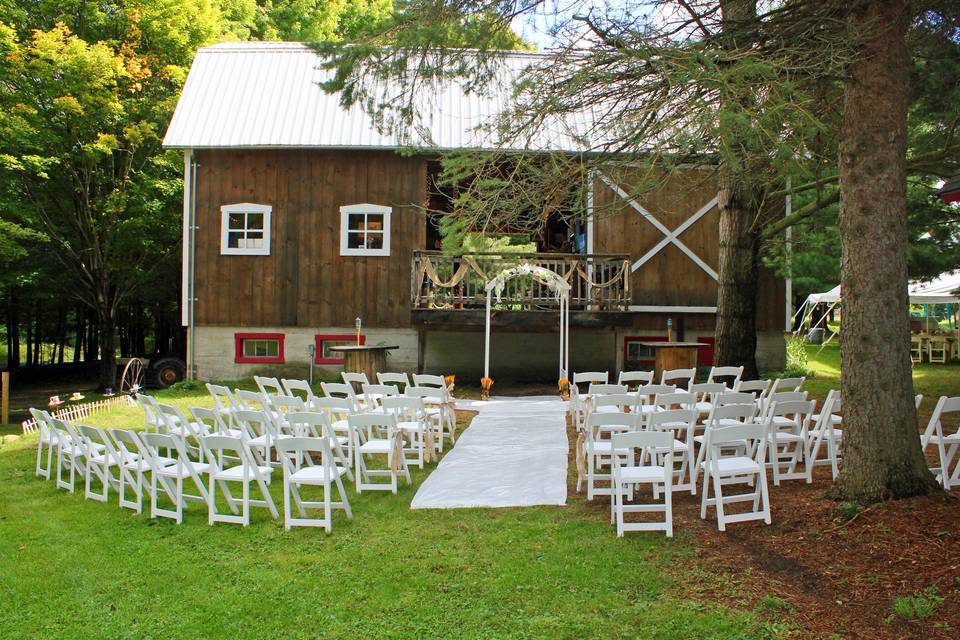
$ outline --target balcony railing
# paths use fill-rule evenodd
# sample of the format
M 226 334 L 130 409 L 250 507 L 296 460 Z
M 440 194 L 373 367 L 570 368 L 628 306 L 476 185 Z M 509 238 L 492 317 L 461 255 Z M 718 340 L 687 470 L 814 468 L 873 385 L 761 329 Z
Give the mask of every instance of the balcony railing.
M 411 296 L 413 309 L 468 310 L 484 309 L 486 302 L 485 284 L 505 270 L 525 263 L 546 268 L 562 276 L 571 286 L 570 309 L 576 311 L 627 311 L 630 304 L 630 261 L 626 255 L 483 253 L 463 255 L 450 255 L 429 251 L 415 251 L 413 260 Z M 507 281 L 498 303 L 494 297 L 494 307 L 500 310 L 539 311 L 557 310 L 559 305 L 556 295 L 545 285 L 528 276 L 522 276 Z

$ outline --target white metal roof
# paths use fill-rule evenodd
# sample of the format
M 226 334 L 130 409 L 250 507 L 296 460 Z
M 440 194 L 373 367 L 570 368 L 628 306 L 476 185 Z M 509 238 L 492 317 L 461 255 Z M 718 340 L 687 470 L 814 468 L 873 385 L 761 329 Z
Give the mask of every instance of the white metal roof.
M 221 43 L 198 51 L 164 140 L 164 147 L 178 148 L 391 148 L 401 146 L 396 135 L 379 133 L 362 107 L 342 108 L 338 94 L 326 94 L 319 85 L 333 73 L 319 68 L 320 58 L 302 43 Z M 495 140 L 475 128 L 499 114 L 510 104 L 512 80 L 526 67 L 544 58 L 536 53 L 510 53 L 504 57 L 504 79 L 490 95 L 465 92 L 458 82 L 449 82 L 424 99 L 420 125 L 411 144 L 438 149 L 498 147 Z M 545 151 L 578 151 L 580 147 L 566 124 L 544 127 L 525 147 Z

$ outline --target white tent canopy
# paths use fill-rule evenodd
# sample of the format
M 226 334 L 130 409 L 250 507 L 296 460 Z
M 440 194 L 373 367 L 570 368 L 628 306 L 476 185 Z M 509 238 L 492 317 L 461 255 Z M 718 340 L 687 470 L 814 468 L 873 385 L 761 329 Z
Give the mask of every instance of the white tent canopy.
M 946 272 L 931 281 L 914 281 L 908 284 L 909 299 L 911 304 L 953 304 L 960 303 L 960 270 Z M 832 305 L 841 301 L 841 286 L 837 286 L 825 292 L 809 294 L 803 306 L 813 305 L 824 303 Z
M 911 304 L 951 304 L 960 303 L 960 270 L 944 273 L 933 280 L 926 282 L 912 282 L 908 288 Z
M 909 303 L 914 304 L 960 304 L 960 270 L 946 272 L 931 281 L 914 281 L 909 283 L 908 287 Z M 839 285 L 825 292 L 810 294 L 795 314 L 794 319 L 802 313 L 803 317 L 800 326 L 804 324 L 815 306 L 822 303 L 828 305 L 828 312 L 842 302 L 841 286 Z

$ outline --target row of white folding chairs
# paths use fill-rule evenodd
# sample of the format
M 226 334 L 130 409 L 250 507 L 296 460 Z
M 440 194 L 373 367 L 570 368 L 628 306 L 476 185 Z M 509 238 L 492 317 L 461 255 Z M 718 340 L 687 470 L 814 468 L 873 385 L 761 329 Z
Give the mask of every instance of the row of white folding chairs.
M 725 366 L 727 367 L 712 367 L 707 376 L 706 383 L 721 383 L 731 390 L 737 390 L 762 392 L 784 390 L 783 386 L 801 386 L 805 378 L 781 378 L 779 390 L 776 381 L 762 380 L 742 380 L 744 367 Z M 687 389 L 695 382 L 697 368 L 680 368 L 682 369 L 664 370 L 659 381 L 654 381 L 654 371 L 623 371 L 619 373 L 616 384 L 632 387 L 656 383 L 669 384 Z M 572 380 L 572 390 L 579 391 L 580 385 L 593 383 L 606 384 L 610 383 L 609 372 L 595 371 L 575 373 Z
M 423 374 L 414 374 L 411 381 L 407 373 L 377 373 L 378 385 L 372 385 L 364 373 L 342 372 L 343 383 L 324 382 L 320 385 L 325 397 L 348 398 L 355 403 L 357 412 L 379 410 L 379 399 L 386 393 L 422 398 L 431 417 L 440 423 L 438 442 L 439 450 L 443 451 L 445 441 L 449 440 L 451 446 L 455 441 L 456 421 L 452 391 L 442 376 Z M 316 398 L 311 385 L 304 380 L 280 379 L 255 376 L 254 380 L 262 394 L 268 398 L 277 397 L 301 397 L 306 403 Z M 365 390 L 358 394 L 355 385 Z
M 443 431 L 439 413 L 430 413 L 416 387 L 408 387 L 409 396 L 381 397 L 376 407 L 362 408 L 350 397 L 337 397 L 331 394 L 326 397 L 312 397 L 308 403 L 295 396 L 279 396 L 267 393 L 241 390 L 230 391 L 224 387 L 208 384 L 208 388 L 216 403 L 217 409 L 192 408 L 193 420 L 175 406 L 158 404 L 151 397 L 140 395 L 149 422 L 153 416 L 163 424 L 165 432 L 181 435 L 195 435 L 206 430 L 223 431 L 230 435 L 245 437 L 256 450 L 262 450 L 264 459 L 270 462 L 272 445 L 281 437 L 290 437 L 290 413 L 315 412 L 322 413 L 336 439 L 332 443 L 347 469 L 355 465 L 360 442 L 358 434 L 350 429 L 347 417 L 367 413 L 391 414 L 400 434 L 410 444 L 403 447 L 404 454 L 413 456 L 406 461 L 421 468 L 433 457 L 435 443 L 443 441 Z M 431 389 L 425 395 L 434 394 Z
M 274 518 L 279 517 L 269 489 L 274 468 L 256 457 L 247 438 L 220 433 L 199 434 L 191 440 L 200 451 L 199 457 L 191 455 L 185 435 L 74 425 L 51 417 L 46 411 L 30 410 L 48 436 L 48 464 L 42 477 L 51 478 L 52 453 L 56 451 L 56 486 L 74 492 L 76 474 L 83 474 L 86 498 L 107 502 L 111 488 L 118 492 L 119 506 L 141 513 L 144 492 L 150 497 L 150 517 L 168 517 L 181 524 L 187 501 L 203 502 L 207 507 L 209 524 L 225 522 L 249 525 L 251 506 L 267 507 Z M 303 414 L 302 421 L 314 429 L 305 429 L 300 435 L 278 441 L 277 446 L 284 477 L 284 519 L 287 530 L 293 526 L 319 526 L 332 531 L 332 509 L 343 509 L 352 520 L 352 512 L 341 479 L 350 470 L 339 465 L 328 437 L 314 435 L 321 424 L 312 422 L 316 414 Z M 323 487 L 323 500 L 306 501 L 301 497 L 301 487 L 309 485 Z M 217 505 L 217 486 L 224 495 L 231 514 L 221 513 Z M 234 497 L 227 483 L 241 483 L 241 497 Z M 323 518 L 308 517 L 307 508 L 323 508 Z M 257 485 L 262 498 L 253 500 L 250 495 L 252 483 Z M 172 509 L 159 505 L 162 495 L 172 504 Z M 299 518 L 292 515 L 291 503 L 296 506 Z M 333 489 L 339 492 L 339 500 L 333 500 Z M 187 493 L 190 483 L 198 493 Z M 93 482 L 100 483 L 100 491 L 94 490 Z M 43 453 L 38 447 L 38 459 Z M 63 477 L 69 471 L 69 481 Z
M 781 479 L 802 478 L 812 482 L 812 464 L 808 464 L 812 458 L 817 436 L 822 437 L 819 426 L 829 421 L 832 430 L 833 424 L 827 412 L 815 413 L 817 402 L 807 399 L 805 392 L 785 392 L 776 394 L 774 401 L 761 408 L 748 397 L 732 392 L 717 397 L 702 425 L 706 429 L 717 426 L 727 426 L 731 419 L 752 422 L 769 418 L 772 427 L 770 452 L 775 484 L 779 485 Z M 611 424 L 614 431 L 623 426 L 622 416 L 630 416 L 627 424 L 638 430 L 655 430 L 657 425 L 668 424 L 677 434 L 676 453 L 681 454 L 682 467 L 689 472 L 688 481 L 681 487 L 695 493 L 696 474 L 703 457 L 705 435 L 696 435 L 700 422 L 700 411 L 696 404 L 694 395 L 686 392 L 658 393 L 651 404 L 639 406 L 631 405 L 633 397 L 628 394 L 597 396 L 594 411 L 588 418 L 584 441 L 581 446 L 589 449 L 597 438 L 597 425 L 601 423 Z M 588 500 L 595 494 L 593 483 L 588 481 Z M 816 416 L 816 425 L 811 429 L 811 420 Z M 801 473 L 796 470 L 801 463 L 805 466 Z
M 770 524 L 770 508 L 766 474 L 768 449 L 773 432 L 772 420 L 755 421 L 750 418 L 754 408 L 747 405 L 731 405 L 717 409 L 711 417 L 702 445 L 703 459 L 694 463 L 690 438 L 697 417 L 694 409 L 672 409 L 650 414 L 646 419 L 636 414 L 595 413 L 590 415 L 588 433 L 596 427 L 611 429 L 609 441 L 590 443 L 594 447 L 603 443 L 611 471 L 605 477 L 611 484 L 603 493 L 611 496 L 611 522 L 615 522 L 618 537 L 631 530 L 665 530 L 668 536 L 672 535 L 672 497 L 674 489 L 689 489 L 695 494 L 698 468 L 704 471 L 704 489 L 701 495 L 701 517 L 706 519 L 708 507 L 715 509 L 718 527 L 722 532 L 728 523 L 757 520 Z M 627 523 L 623 514 L 636 511 L 662 511 L 665 519 L 658 522 Z M 654 504 L 628 504 L 636 489 L 645 484 L 652 486 Z M 752 502 L 752 509 L 731 515 L 725 511 L 731 503 Z M 748 486 L 747 493 L 726 494 L 724 488 L 735 484 Z M 589 469 L 595 473 L 591 461 L 598 457 L 593 450 L 588 458 Z M 647 430 L 639 429 L 641 422 L 646 422 Z M 657 502 L 662 492 L 662 503 Z
M 670 432 L 672 443 L 669 447 L 671 462 L 665 467 L 671 470 L 671 489 L 688 489 L 695 494 L 699 471 L 703 468 L 707 482 L 713 480 L 716 494 L 722 491 L 716 483 L 742 483 L 739 473 L 726 473 L 731 470 L 754 470 L 744 476 L 750 481 L 762 468 L 765 482 L 765 469 L 771 469 L 775 485 L 786 479 L 804 479 L 811 483 L 815 446 L 831 433 L 837 417 L 829 409 L 839 410 L 839 403 L 832 403 L 833 393 L 820 413 L 816 414 L 816 401 L 805 399 L 805 394 L 781 394 L 761 411 L 756 403 L 718 405 L 710 412 L 704 436 L 694 436 L 698 415 L 688 394 L 674 393 L 658 397 L 655 412 L 598 412 L 591 414 L 587 431 L 587 491 L 589 500 L 595 494 L 612 495 L 612 509 L 621 508 L 618 523 L 618 535 L 624 531 L 622 520 L 623 497 L 617 494 L 615 468 L 622 460 L 613 441 L 614 435 L 627 431 Z M 764 434 L 762 450 L 755 442 L 749 448 L 759 467 L 747 462 L 741 454 L 736 463 L 719 462 L 713 467 L 709 456 L 719 454 L 712 442 L 718 442 L 715 431 L 758 424 Z M 702 500 L 702 515 L 710 505 L 717 509 L 718 524 L 723 530 L 725 523 L 754 518 L 770 518 L 765 486 L 750 492 L 750 499 L 755 500 L 753 516 L 726 516 L 723 512 L 724 499 L 709 498 L 709 485 L 705 485 Z M 828 436 L 832 464 L 836 464 L 834 438 Z M 596 488 L 595 480 L 610 480 L 610 488 Z M 596 436 L 606 430 L 611 436 L 607 441 L 597 442 Z M 597 469 L 605 464 L 611 465 L 611 474 L 600 474 Z M 796 469 L 801 462 L 804 467 L 801 472 Z M 731 498 L 728 502 L 737 501 L 742 498 Z M 662 454 L 666 448 L 662 446 L 658 450 Z M 765 509 L 756 509 L 761 502 Z M 695 456 L 695 445 L 700 445 Z M 814 415 L 817 421 L 811 426 Z
M 653 399 L 659 394 L 667 394 L 677 392 L 689 393 L 693 399 L 693 406 L 705 417 L 722 396 L 728 403 L 737 402 L 755 402 L 762 411 L 773 398 L 783 398 L 784 394 L 797 393 L 804 382 L 804 378 L 789 378 L 766 381 L 764 389 L 756 389 L 732 390 L 722 383 L 708 382 L 690 385 L 687 389 L 678 389 L 675 385 L 663 384 L 644 384 L 632 390 L 626 385 L 591 382 L 584 400 L 578 401 L 572 410 L 577 430 L 582 428 L 589 400 L 611 395 L 620 396 L 632 395 L 636 400 L 636 410 L 648 410 L 654 404 Z

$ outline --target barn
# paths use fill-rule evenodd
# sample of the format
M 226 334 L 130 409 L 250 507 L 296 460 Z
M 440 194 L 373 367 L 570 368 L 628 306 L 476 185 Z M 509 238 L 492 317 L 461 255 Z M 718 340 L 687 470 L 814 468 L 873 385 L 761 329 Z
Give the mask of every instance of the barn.
M 699 351 L 700 364 L 711 363 L 718 261 L 717 189 L 709 172 L 692 167 L 641 198 L 632 197 L 628 178 L 590 174 L 586 213 L 602 206 L 610 215 L 589 216 L 582 228 L 551 228 L 529 253 L 450 255 L 439 252 L 436 221 L 423 210 L 436 196 L 433 180 L 442 154 L 456 148 L 485 148 L 473 125 L 503 106 L 504 97 L 467 94 L 455 82 L 433 96 L 424 119 L 428 130 L 416 153 L 398 153 L 402 145 L 393 136 L 378 132 L 362 108 L 346 109 L 317 85 L 325 76 L 312 49 L 298 43 L 222 43 L 198 51 L 163 144 L 182 151 L 184 160 L 182 320 L 188 334 L 188 369 L 199 379 L 237 379 L 262 370 L 301 376 L 309 364 L 335 372 L 342 362 L 330 347 L 355 341 L 358 318 L 363 343 L 396 345 L 387 362 L 393 370 L 452 372 L 468 378 L 479 376 L 483 366 L 484 314 L 483 285 L 503 269 L 522 261 L 559 272 L 570 284 L 571 370 L 640 368 L 651 363 L 652 353 L 640 343 L 672 337 L 705 344 Z M 535 283 L 519 280 L 505 290 L 493 319 L 491 367 L 495 377 L 531 380 L 555 378 L 558 332 L 557 299 Z M 765 271 L 760 284 L 758 363 L 761 369 L 783 368 L 785 318 L 789 318 L 783 279 Z M 560 133 L 545 133 L 539 144 L 544 153 L 573 153 L 576 145 Z M 516 70 L 536 60 L 536 53 L 509 54 L 504 64 Z

